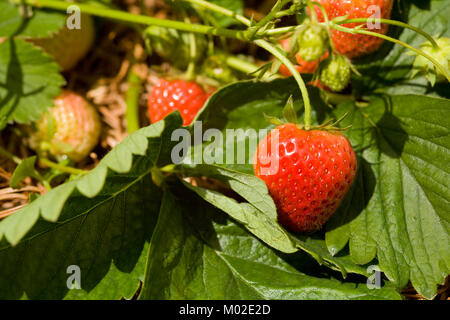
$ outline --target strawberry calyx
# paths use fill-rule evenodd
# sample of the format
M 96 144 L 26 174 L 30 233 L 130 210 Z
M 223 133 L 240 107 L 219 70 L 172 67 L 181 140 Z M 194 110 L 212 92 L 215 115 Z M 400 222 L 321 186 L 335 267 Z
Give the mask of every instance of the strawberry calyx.
M 307 131 L 316 130 L 326 131 L 331 132 L 343 132 L 351 128 L 351 125 L 343 128 L 337 126 L 348 116 L 348 112 L 338 119 L 330 119 L 323 123 L 319 125 L 312 125 L 307 128 L 304 124 L 299 123 L 297 115 L 293 103 L 293 99 L 291 95 L 287 101 L 286 105 L 283 109 L 283 120 L 277 117 L 266 115 L 268 114 L 263 113 L 263 115 L 268 122 L 276 126 L 283 125 L 289 123 L 295 124 L 297 128 Z

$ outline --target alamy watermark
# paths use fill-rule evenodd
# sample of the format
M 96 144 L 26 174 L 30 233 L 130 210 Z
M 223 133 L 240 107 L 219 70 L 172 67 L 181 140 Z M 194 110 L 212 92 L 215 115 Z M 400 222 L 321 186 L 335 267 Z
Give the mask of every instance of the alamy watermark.
M 81 270 L 79 266 L 77 265 L 71 265 L 67 267 L 66 273 L 71 275 L 67 278 L 66 285 L 69 290 L 77 289 L 81 289 Z
M 380 289 L 381 287 L 381 271 L 378 265 L 370 265 L 367 269 L 367 273 L 370 275 L 367 280 L 366 283 L 368 289 Z
M 70 30 L 80 30 L 81 28 L 81 11 L 79 7 L 75 5 L 72 5 L 67 8 L 66 12 L 68 16 L 66 20 L 66 27 Z
M 377 5 L 370 5 L 369 7 L 368 5 L 367 12 L 371 15 L 367 21 L 367 28 L 370 30 L 375 30 L 375 29 L 379 30 L 381 29 L 381 25 L 380 21 L 376 21 L 376 19 L 380 19 L 381 17 L 381 10 L 379 6 Z

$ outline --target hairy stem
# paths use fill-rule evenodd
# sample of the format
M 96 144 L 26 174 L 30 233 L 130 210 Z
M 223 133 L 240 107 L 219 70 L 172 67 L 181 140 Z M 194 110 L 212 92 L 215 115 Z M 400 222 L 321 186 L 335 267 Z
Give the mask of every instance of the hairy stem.
M 129 134 L 136 131 L 140 128 L 139 117 L 139 100 L 141 89 L 142 83 L 142 79 L 134 72 L 133 65 L 130 69 L 129 74 L 127 80 L 129 87 L 126 93 L 126 114 L 127 130 Z
M 286 27 L 282 27 L 266 30 L 256 34 L 259 36 L 267 36 L 265 37 L 273 36 L 284 35 L 290 32 L 292 32 L 296 30 L 302 26 L 288 26 Z
M 45 158 L 41 158 L 40 161 L 42 164 L 46 166 L 57 170 L 62 172 L 77 175 L 83 175 L 89 172 L 87 171 L 71 167 L 66 166 L 56 163 L 53 162 Z
M 353 19 L 348 19 L 334 22 L 332 22 L 336 24 L 357 23 L 372 21 L 387 24 L 393 25 L 412 30 L 428 39 L 434 48 L 437 49 L 439 48 L 438 45 L 435 40 L 431 35 L 424 31 L 419 28 L 413 26 L 406 23 L 394 20 L 387 19 L 365 18 L 351 18 Z
M 188 67 L 185 74 L 187 80 L 191 81 L 195 79 L 196 59 L 198 53 L 197 52 L 197 48 L 196 37 L 194 33 L 189 33 L 189 62 Z M 185 21 L 186 23 L 190 23 L 190 19 L 186 16 Z
M 19 164 L 21 161 L 22 160 L 18 157 L 14 155 L 2 147 L 0 145 L 0 155 L 11 160 L 17 164 Z
M 314 10 L 313 5 L 317 5 L 321 11 L 324 18 L 327 31 L 328 35 L 328 39 L 330 47 L 334 53 L 335 49 L 335 47 L 333 42 L 332 40 L 331 33 L 328 16 L 325 9 L 321 3 L 316 2 L 312 2 L 308 1 L 308 5 L 310 9 L 310 10 L 314 11 L 314 16 L 316 16 L 316 14 Z
M 299 86 L 304 102 L 305 113 L 304 118 L 305 126 L 305 130 L 309 130 L 311 126 L 311 106 L 308 92 L 305 83 L 299 73 L 289 59 L 277 48 L 271 44 L 264 40 L 256 40 L 255 43 L 259 46 L 263 48 L 272 54 L 284 64 L 292 74 L 294 78 Z
M 273 7 L 269 13 L 262 19 L 253 26 L 249 28 L 247 35 L 251 39 L 256 35 L 259 30 L 277 16 L 280 11 L 284 5 L 288 3 L 291 0 L 278 0 Z
M 234 69 L 242 72 L 248 74 L 250 74 L 256 71 L 259 67 L 247 61 L 231 55 L 227 55 L 225 59 L 225 63 L 230 67 Z
M 220 13 L 226 16 L 233 18 L 239 22 L 243 23 L 247 26 L 251 26 L 251 21 L 245 17 L 241 15 L 237 14 L 233 11 L 217 5 L 213 3 L 202 0 L 181 0 L 183 1 L 194 4 L 198 5 L 204 8 L 215 12 Z

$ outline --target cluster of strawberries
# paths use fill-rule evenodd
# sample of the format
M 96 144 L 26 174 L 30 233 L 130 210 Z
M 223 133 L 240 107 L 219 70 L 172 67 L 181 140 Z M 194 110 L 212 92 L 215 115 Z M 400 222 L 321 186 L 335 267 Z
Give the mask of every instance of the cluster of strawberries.
M 318 69 L 319 77 L 312 84 L 321 88 L 338 92 L 343 90 L 349 85 L 351 76 L 351 59 L 359 58 L 377 51 L 383 42 L 383 39 L 368 35 L 354 34 L 331 29 L 329 35 L 326 27 L 316 22 L 324 22 L 325 18 L 321 9 L 315 4 L 313 13 L 308 11 L 310 16 L 314 16 L 314 18 L 305 22 L 303 31 L 298 35 L 297 42 L 293 47 L 296 51 L 295 58 L 297 62 L 296 68 L 299 73 L 315 73 Z M 329 20 L 339 17 L 345 16 L 349 19 L 354 18 L 368 18 L 374 15 L 372 8 L 379 8 L 380 18 L 390 19 L 393 0 L 350 1 L 336 0 L 318 0 L 326 13 Z M 370 30 L 383 34 L 387 33 L 388 24 L 380 24 L 380 29 Z M 290 50 L 290 39 L 285 39 L 280 42 L 284 50 Z M 279 71 L 286 76 L 290 76 L 291 72 L 283 64 Z M 361 23 L 346 23 L 343 27 L 354 28 L 361 25 Z

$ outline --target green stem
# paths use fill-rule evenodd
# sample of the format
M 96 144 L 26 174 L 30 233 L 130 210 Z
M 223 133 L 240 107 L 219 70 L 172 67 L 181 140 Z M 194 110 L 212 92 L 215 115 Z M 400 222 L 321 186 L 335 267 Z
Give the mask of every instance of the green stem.
M 44 181 L 41 181 L 44 186 L 48 192 L 49 191 L 53 189 L 52 188 L 50 184 L 47 180 L 42 180 Z
M 247 61 L 231 55 L 228 55 L 225 59 L 225 63 L 230 67 L 234 69 L 242 72 L 248 74 L 250 74 L 256 71 L 259 67 Z
M 333 52 L 335 52 L 335 48 L 334 44 L 332 40 L 330 26 L 329 27 L 329 22 L 328 15 L 325 9 L 321 3 L 316 2 L 310 3 L 312 2 L 308 1 L 308 6 L 310 6 L 310 10 L 314 10 L 313 4 L 318 6 L 321 11 L 324 18 L 325 23 L 327 31 L 328 36 L 329 44 Z M 315 17 L 316 15 L 315 10 L 314 12 Z
M 101 17 L 119 21 L 147 25 L 153 25 L 180 30 L 181 31 L 191 32 L 221 36 L 243 40 L 247 40 L 244 32 L 240 31 L 197 24 L 190 24 L 179 21 L 164 19 L 160 19 L 147 16 L 132 14 L 130 13 L 112 9 L 107 9 L 93 5 L 79 3 L 75 4 L 80 8 L 81 12 Z M 40 8 L 48 8 L 62 11 L 66 11 L 69 6 L 73 5 L 73 3 L 53 0 L 9 0 L 16 4 L 26 4 Z
M 19 164 L 21 161 L 22 160 L 18 157 L 14 155 L 2 147 L 0 145 L 0 155 L 1 155 L 11 160 L 17 164 Z
M 275 14 L 274 18 L 277 19 L 281 18 L 285 16 L 293 15 L 295 13 L 291 10 L 293 9 L 288 9 L 286 10 L 280 11 Z
M 292 32 L 301 27 L 302 26 L 290 26 L 286 27 L 282 27 L 266 30 L 256 34 L 259 36 L 268 36 L 266 37 L 273 36 L 282 35 Z
M 442 73 L 447 79 L 450 83 L 450 76 L 442 65 L 435 59 L 421 50 L 415 48 L 410 45 L 399 40 L 379 33 L 363 30 L 356 29 L 352 29 L 344 27 L 331 23 L 330 27 L 335 29 L 339 31 L 350 33 L 355 33 L 373 36 L 381 38 L 401 45 L 417 53 L 418 54 L 423 56 L 432 62 Z
M 362 18 L 351 18 L 353 19 L 348 19 L 340 21 L 332 22 L 336 24 L 354 23 L 358 23 L 372 21 L 393 25 L 412 30 L 428 39 L 434 48 L 437 49 L 439 48 L 438 45 L 433 37 L 426 32 L 418 28 L 403 22 L 388 19 Z
M 304 118 L 305 126 L 305 130 L 309 130 L 311 126 L 311 106 L 309 96 L 306 85 L 301 76 L 289 59 L 280 52 L 276 47 L 269 43 L 264 40 L 255 40 L 255 43 L 266 50 L 272 54 L 284 64 L 292 74 L 298 85 L 300 89 L 304 102 L 305 113 Z
M 71 167 L 69 167 L 55 163 L 45 158 L 41 158 L 40 161 L 43 165 L 44 165 L 62 172 L 77 175 L 85 175 L 88 171 Z
M 312 20 L 312 22 L 316 23 L 317 21 L 317 15 L 315 11 L 311 2 L 312 1 L 307 1 L 307 5 L 310 11 L 310 16 Z M 327 16 L 328 15 L 323 16 L 326 18 Z
M 129 87 L 126 93 L 126 114 L 127 130 L 129 134 L 140 129 L 139 114 L 139 102 L 140 94 L 142 86 L 142 79 L 133 71 L 133 65 L 130 69 L 129 74 L 127 80 Z
M 202 0 L 181 0 L 183 1 L 194 4 L 198 5 L 206 9 L 208 9 L 215 12 L 220 13 L 226 16 L 233 18 L 239 22 L 243 23 L 247 26 L 251 26 L 251 21 L 245 17 L 241 15 L 237 14 L 233 11 L 220 6 L 216 5 L 213 3 Z
M 196 37 L 194 33 L 189 33 L 189 62 L 188 67 L 186 73 L 186 79 L 190 81 L 194 80 L 195 78 L 196 59 L 197 55 L 197 50 Z M 185 21 L 186 23 L 190 23 L 190 19 L 186 16 Z
M 249 39 L 252 39 L 263 26 L 264 26 L 277 16 L 284 5 L 290 1 L 291 0 L 278 0 L 267 15 L 253 26 L 248 29 L 247 35 Z

